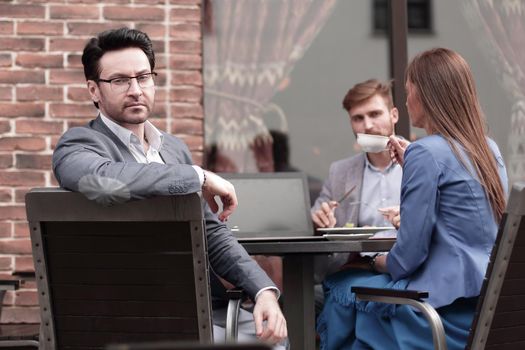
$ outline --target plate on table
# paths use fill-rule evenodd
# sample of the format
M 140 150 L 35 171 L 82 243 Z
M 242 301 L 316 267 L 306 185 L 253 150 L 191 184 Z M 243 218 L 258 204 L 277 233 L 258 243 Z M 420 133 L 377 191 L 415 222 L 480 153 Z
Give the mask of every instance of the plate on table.
M 353 240 L 359 240 L 368 239 L 373 236 L 373 233 L 364 233 L 348 234 L 344 234 L 328 233 L 330 234 L 325 234 L 322 236 L 328 240 L 346 240 L 344 241 Z
M 348 235 L 361 234 L 373 234 L 382 231 L 389 230 L 393 230 L 395 227 L 336 227 L 332 228 L 318 228 L 317 231 L 326 234 L 344 234 Z

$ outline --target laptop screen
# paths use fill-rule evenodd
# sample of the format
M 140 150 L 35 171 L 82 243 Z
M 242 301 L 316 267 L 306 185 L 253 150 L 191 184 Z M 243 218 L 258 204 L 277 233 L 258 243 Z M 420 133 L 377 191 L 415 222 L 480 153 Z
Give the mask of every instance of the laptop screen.
M 313 231 L 310 213 L 310 201 L 305 173 L 295 172 L 283 172 L 281 173 L 232 174 L 219 174 L 234 185 L 238 199 L 239 206 L 229 218 L 227 223 L 235 236 L 239 238 L 262 237 L 280 237 L 313 236 Z

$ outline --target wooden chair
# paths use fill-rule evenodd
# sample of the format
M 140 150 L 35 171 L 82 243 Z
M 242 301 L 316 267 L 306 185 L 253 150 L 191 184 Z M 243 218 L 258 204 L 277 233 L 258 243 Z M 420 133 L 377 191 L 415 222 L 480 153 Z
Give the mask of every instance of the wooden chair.
M 500 225 L 495 245 L 492 252 L 477 306 L 466 349 L 478 350 L 482 349 L 501 350 L 510 350 L 525 349 L 525 199 L 525 182 L 519 182 L 513 186 L 505 212 Z M 446 349 L 445 336 L 442 323 L 436 311 L 421 299 L 428 297 L 428 293 L 413 291 L 395 291 L 384 289 L 353 287 L 352 290 L 360 300 L 375 301 L 396 304 L 406 304 L 414 306 L 423 312 L 431 326 L 435 349 Z
M 31 237 L 42 323 L 41 349 L 87 348 L 96 349 L 112 343 L 164 341 L 196 341 L 207 344 L 212 342 L 212 329 L 208 263 L 200 197 L 196 194 L 182 196 L 160 197 L 105 207 L 87 199 L 81 194 L 58 189 L 33 189 L 26 195 L 26 205 Z

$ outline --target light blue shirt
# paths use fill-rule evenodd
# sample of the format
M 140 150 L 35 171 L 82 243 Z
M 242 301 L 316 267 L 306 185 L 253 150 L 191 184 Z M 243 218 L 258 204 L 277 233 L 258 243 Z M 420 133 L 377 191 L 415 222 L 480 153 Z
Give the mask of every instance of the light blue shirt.
M 401 190 L 401 226 L 397 235 L 397 240 L 387 257 L 387 268 L 394 281 L 406 278 L 409 282 L 407 288 L 422 291 L 428 291 L 430 295 L 428 301 L 434 308 L 449 305 L 461 297 L 474 297 L 479 295 L 498 228 L 493 212 L 468 158 L 463 153 L 463 157 L 468 165 L 469 171 L 464 168 L 445 139 L 437 134 L 420 139 L 412 144 L 406 149 Z M 503 160 L 497 146 L 492 140 L 487 140 L 494 155 L 505 193 L 507 193 L 507 177 Z
M 371 164 L 366 156 L 360 200 L 359 216 L 358 221 L 358 226 L 393 226 L 377 209 L 381 208 L 400 205 L 400 185 L 402 177 L 402 168 L 396 163 L 392 163 L 383 170 L 378 169 Z

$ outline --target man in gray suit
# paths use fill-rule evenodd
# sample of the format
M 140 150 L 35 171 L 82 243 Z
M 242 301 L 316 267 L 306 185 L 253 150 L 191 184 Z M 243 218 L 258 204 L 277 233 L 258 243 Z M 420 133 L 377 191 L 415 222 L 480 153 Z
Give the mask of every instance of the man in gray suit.
M 331 164 L 328 177 L 324 183 L 321 193 L 311 209 L 311 215 L 315 226 L 323 228 L 330 227 L 341 227 L 347 224 L 355 226 L 391 226 L 389 221 L 377 209 L 399 205 L 402 170 L 398 164 L 392 162 L 388 150 L 377 153 L 361 153 L 352 157 L 336 161 Z M 347 111 L 354 134 L 360 133 L 389 136 L 394 134 L 394 127 L 398 120 L 398 111 L 393 104 L 390 84 L 371 79 L 357 84 L 348 91 L 343 100 L 343 108 Z M 347 262 L 349 254 L 333 254 L 329 257 L 316 257 L 316 282 L 320 283 L 326 275 L 336 272 Z M 341 203 L 336 202 L 353 187 L 351 194 Z M 316 290 L 316 301 L 319 302 L 320 285 Z
M 287 335 L 286 322 L 277 302 L 279 291 L 268 277 L 238 243 L 224 223 L 237 205 L 235 191 L 231 183 L 214 174 L 192 164 L 190 153 L 187 147 L 180 139 L 158 130 L 147 120 L 153 108 L 155 93 L 155 58 L 151 42 L 146 34 L 137 30 L 123 28 L 104 32 L 90 40 L 85 47 L 82 58 L 88 90 L 92 100 L 99 111 L 99 116 L 85 126 L 70 129 L 60 138 L 53 155 L 53 170 L 58 181 L 63 188 L 84 193 L 89 198 L 108 205 L 129 200 L 158 196 L 182 195 L 201 191 L 207 203 L 203 203 L 210 265 L 215 273 L 237 286 L 244 289 L 255 302 L 251 332 L 261 339 L 273 343 L 281 342 Z M 218 215 L 214 214 L 219 209 L 214 197 L 219 197 L 225 209 Z M 221 286 L 213 284 L 211 293 L 216 295 Z M 214 318 L 214 323 L 223 323 Z M 245 325 L 240 325 L 241 333 Z

